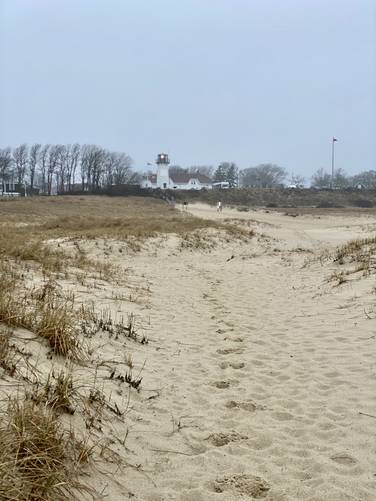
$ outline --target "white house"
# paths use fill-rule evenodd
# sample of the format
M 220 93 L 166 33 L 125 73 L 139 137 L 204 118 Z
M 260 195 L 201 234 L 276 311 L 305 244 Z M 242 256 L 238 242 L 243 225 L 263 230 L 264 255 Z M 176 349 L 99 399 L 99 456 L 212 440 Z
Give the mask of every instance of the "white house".
M 207 176 L 198 172 L 194 173 L 179 172 L 173 173 L 169 173 L 169 158 L 167 154 L 162 153 L 158 155 L 156 163 L 157 165 L 157 174 L 153 174 L 146 177 L 142 180 L 141 185 L 142 188 L 190 190 L 211 189 L 212 187 L 212 180 Z

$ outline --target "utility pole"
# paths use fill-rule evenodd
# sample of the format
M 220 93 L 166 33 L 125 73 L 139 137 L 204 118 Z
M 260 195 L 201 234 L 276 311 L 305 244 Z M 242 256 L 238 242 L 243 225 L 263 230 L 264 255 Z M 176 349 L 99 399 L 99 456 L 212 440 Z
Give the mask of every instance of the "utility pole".
M 335 157 L 335 142 L 339 141 L 334 137 L 332 139 L 332 164 L 331 181 L 331 189 L 335 188 L 334 187 L 334 175 Z

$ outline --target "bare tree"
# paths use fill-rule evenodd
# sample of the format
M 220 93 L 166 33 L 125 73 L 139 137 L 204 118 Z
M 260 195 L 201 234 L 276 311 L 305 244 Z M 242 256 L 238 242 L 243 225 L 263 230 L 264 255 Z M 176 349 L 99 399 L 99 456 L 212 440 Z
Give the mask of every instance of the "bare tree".
M 6 182 L 7 181 L 8 181 L 11 175 L 11 170 L 13 162 L 12 156 L 11 154 L 11 150 L 8 146 L 8 148 L 0 149 L 0 176 L 1 188 L 3 192 L 4 190 L 4 186 Z
M 184 168 L 178 165 L 171 165 L 169 168 L 169 173 L 173 175 L 174 174 L 184 173 L 188 173 L 188 168 Z
M 24 182 L 28 160 L 28 147 L 25 143 L 13 149 L 13 159 L 17 177 L 18 184 L 22 184 Z
M 290 180 L 290 185 L 295 186 L 298 188 L 300 188 L 304 187 L 305 179 L 303 176 L 296 174 L 292 174 Z
M 261 164 L 257 166 L 244 169 L 241 173 L 241 182 L 242 186 L 250 186 L 266 188 L 274 188 L 280 186 L 283 182 L 287 174 L 285 169 L 277 165 L 273 164 Z
M 59 145 L 59 152 L 57 160 L 56 173 L 55 171 L 57 189 L 58 193 L 62 193 L 65 191 L 66 173 L 68 168 L 69 154 L 69 146 L 63 145 Z
M 80 166 L 82 186 L 82 190 L 96 191 L 105 186 L 116 184 L 123 184 L 131 182 L 136 182 L 137 176 L 131 169 L 132 163 L 132 158 L 124 153 L 112 152 L 95 145 L 85 145 L 81 146 L 77 143 L 70 145 L 57 144 L 53 145 L 43 145 L 36 143 L 29 149 L 25 143 L 13 150 L 7 149 L 0 150 L 0 175 L 5 178 L 11 166 L 14 165 L 18 181 L 21 185 L 27 172 L 30 179 L 30 185 L 32 189 L 38 180 L 42 193 L 50 195 L 55 184 L 58 192 L 63 192 L 71 189 L 76 179 L 76 173 Z
M 53 177 L 56 173 L 58 167 L 61 160 L 61 155 L 62 145 L 51 145 L 48 151 L 47 164 L 47 194 L 51 196 L 52 189 Z
M 376 189 L 376 170 L 368 170 L 370 171 L 365 171 L 361 172 L 353 177 L 352 179 L 352 183 L 351 184 L 355 187 L 360 186 L 366 189 Z
M 115 167 L 117 160 L 117 154 L 114 152 L 105 151 L 104 162 L 104 166 L 103 181 L 104 185 L 108 187 L 114 184 L 114 173 Z
M 331 185 L 332 180 L 330 174 L 326 172 L 323 168 L 320 168 L 313 174 L 312 179 L 312 186 L 319 189 L 325 188 L 329 188 Z
M 31 146 L 29 154 L 28 165 L 29 171 L 30 185 L 30 189 L 33 190 L 35 177 L 36 168 L 38 164 L 39 160 L 39 155 L 41 147 L 41 144 L 36 143 Z
M 333 187 L 338 189 L 342 189 L 350 186 L 351 184 L 351 180 L 347 175 L 343 168 L 339 168 L 334 171 L 333 183 Z
M 75 143 L 75 144 L 67 146 L 67 156 L 68 154 L 67 162 L 66 175 L 67 187 L 69 191 L 72 189 L 72 185 L 75 181 L 76 170 L 78 165 L 79 160 L 81 151 L 81 148 L 79 144 Z
M 196 166 L 192 166 L 188 168 L 188 172 L 192 174 L 195 173 L 199 173 L 203 175 L 205 175 L 211 179 L 214 173 L 214 166 L 208 165 L 198 165 Z
M 46 179 L 49 152 L 50 146 L 51 145 L 47 144 L 42 147 L 42 148 L 40 152 L 39 159 L 39 167 L 40 171 L 41 183 L 42 193 L 46 194 L 47 190 L 47 177 Z
M 125 184 L 131 180 L 132 176 L 132 158 L 124 153 L 116 153 L 116 160 L 114 168 L 113 179 L 115 185 Z
M 106 155 L 106 151 L 96 145 L 83 145 L 82 149 L 81 158 L 81 174 L 83 189 L 85 189 L 85 180 L 86 182 L 86 187 L 88 191 L 92 191 L 99 188 L 103 172 Z

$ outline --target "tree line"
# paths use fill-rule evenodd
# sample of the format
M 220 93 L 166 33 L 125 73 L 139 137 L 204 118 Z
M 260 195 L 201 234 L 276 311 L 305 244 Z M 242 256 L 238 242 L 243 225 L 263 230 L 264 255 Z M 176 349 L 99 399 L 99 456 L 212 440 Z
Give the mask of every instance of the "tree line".
M 58 193 L 71 192 L 79 183 L 79 188 L 84 191 L 93 192 L 105 187 L 130 183 L 138 181 L 138 175 L 132 171 L 132 160 L 130 156 L 121 152 L 113 152 L 96 145 L 86 144 L 43 144 L 36 143 L 30 146 L 24 143 L 14 148 L 9 147 L 0 149 L 0 184 L 15 183 L 26 187 L 31 193 L 36 185 L 41 193 L 51 195 L 55 186 Z
M 55 190 L 59 193 L 68 192 L 78 188 L 83 191 L 94 192 L 110 186 L 139 183 L 141 175 L 132 170 L 132 158 L 125 153 L 110 151 L 99 146 L 90 144 L 43 144 L 36 143 L 30 146 L 24 143 L 14 148 L 9 147 L 0 149 L 0 184 L 13 183 L 27 187 L 31 193 L 36 185 L 41 193 L 50 195 Z M 183 172 L 192 174 L 199 172 L 207 176 L 215 182 L 226 182 L 231 187 L 250 187 L 275 188 L 286 184 L 295 187 L 303 187 L 306 183 L 305 177 L 297 175 L 288 176 L 287 170 L 278 165 L 267 163 L 243 169 L 239 169 L 235 163 L 226 161 L 219 164 L 217 168 L 209 165 L 197 165 L 186 168 L 175 165 L 170 167 L 170 173 Z M 344 188 L 362 187 L 366 189 L 376 189 L 376 170 L 363 171 L 354 176 L 348 176 L 343 169 L 335 170 L 333 180 L 330 173 L 322 169 L 318 169 L 311 178 L 311 186 L 317 188 Z
M 280 187 L 286 185 L 299 188 L 305 186 L 306 180 L 303 176 L 297 175 L 293 175 L 289 176 L 287 170 L 275 164 L 263 164 L 241 170 L 232 162 L 222 162 L 217 169 L 212 168 L 212 177 L 214 182 L 228 182 L 230 187 L 249 187 L 272 188 Z M 333 188 L 341 189 L 361 187 L 367 189 L 376 189 L 376 170 L 363 171 L 353 176 L 348 176 L 344 170 L 340 168 L 334 171 L 333 179 L 330 173 L 321 168 L 314 173 L 310 181 L 310 186 L 318 189 Z

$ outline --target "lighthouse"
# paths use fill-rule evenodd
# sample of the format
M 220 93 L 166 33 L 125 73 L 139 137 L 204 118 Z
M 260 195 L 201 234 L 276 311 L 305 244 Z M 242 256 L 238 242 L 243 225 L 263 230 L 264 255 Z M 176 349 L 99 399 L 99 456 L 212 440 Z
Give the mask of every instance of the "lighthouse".
M 168 154 L 164 153 L 159 153 L 156 161 L 157 167 L 157 187 L 163 189 L 169 188 L 169 163 L 170 163 L 169 159 Z

